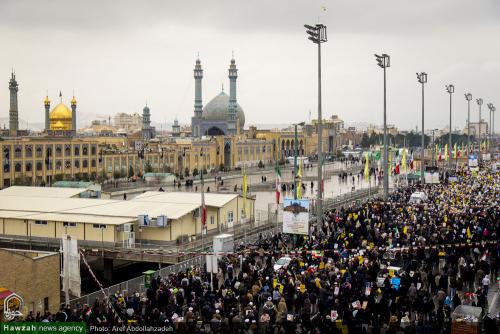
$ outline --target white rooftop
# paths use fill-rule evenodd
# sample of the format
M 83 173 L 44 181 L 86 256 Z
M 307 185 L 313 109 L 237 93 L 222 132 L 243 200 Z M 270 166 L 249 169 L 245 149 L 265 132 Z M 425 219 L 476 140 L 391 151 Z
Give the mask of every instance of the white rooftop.
M 11 186 L 0 191 L 0 196 L 17 196 L 23 197 L 27 196 L 34 197 L 39 197 L 62 198 L 69 198 L 77 196 L 81 193 L 87 190 L 83 188 L 70 188 L 48 187 L 17 186 Z
M 16 187 L 11 187 L 0 191 L 0 218 L 7 218 L 94 223 L 117 225 L 136 221 L 139 215 L 148 214 L 152 219 L 160 215 L 165 215 L 170 219 L 177 219 L 198 209 L 201 205 L 201 193 L 173 192 L 158 192 L 152 191 L 144 193 L 129 201 L 117 200 L 81 198 L 71 198 L 79 193 L 73 188 Z M 225 194 L 205 193 L 205 205 L 220 208 L 239 196 L 236 194 Z
M 167 192 L 149 191 L 135 197 L 132 201 L 159 203 L 190 204 L 196 204 L 201 207 L 201 193 L 197 192 Z M 204 193 L 206 207 L 210 206 L 219 208 L 222 207 L 239 196 L 237 194 Z

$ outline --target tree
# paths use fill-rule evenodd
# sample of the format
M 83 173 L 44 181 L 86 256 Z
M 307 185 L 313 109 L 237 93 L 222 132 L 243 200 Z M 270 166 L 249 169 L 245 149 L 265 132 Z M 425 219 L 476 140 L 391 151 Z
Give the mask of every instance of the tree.
M 195 167 L 192 173 L 195 178 L 198 174 L 198 169 L 196 168 Z
M 129 165 L 128 176 L 130 178 L 134 176 L 134 170 L 132 165 Z
M 362 139 L 360 144 L 362 148 L 369 148 L 370 146 L 370 138 L 366 132 L 364 133 L 363 134 Z
M 153 168 L 150 161 L 148 160 L 147 159 L 145 166 L 145 173 L 149 173 L 153 172 Z
M 189 177 L 190 173 L 189 169 L 190 168 L 186 167 L 184 172 L 184 176 Z

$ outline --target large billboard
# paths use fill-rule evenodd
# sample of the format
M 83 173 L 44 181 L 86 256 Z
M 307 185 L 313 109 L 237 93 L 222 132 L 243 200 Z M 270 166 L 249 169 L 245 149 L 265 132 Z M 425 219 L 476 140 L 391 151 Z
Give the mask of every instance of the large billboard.
M 309 234 L 309 215 L 310 201 L 307 199 L 287 199 L 285 198 L 283 202 L 283 233 L 307 235 Z

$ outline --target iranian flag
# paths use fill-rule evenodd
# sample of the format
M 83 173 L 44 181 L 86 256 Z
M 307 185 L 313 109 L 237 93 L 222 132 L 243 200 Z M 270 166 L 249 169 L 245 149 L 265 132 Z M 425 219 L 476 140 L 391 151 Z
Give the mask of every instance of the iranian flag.
M 91 318 L 90 317 L 92 313 L 92 308 L 89 307 L 87 311 L 86 310 L 85 315 L 87 318 Z
M 201 222 L 202 226 L 205 226 L 206 224 L 206 209 L 204 192 L 204 188 L 203 171 L 201 173 Z
M 275 171 L 276 173 L 276 186 L 275 184 L 276 190 L 276 204 L 279 204 L 280 199 L 281 181 L 281 172 L 278 163 L 276 163 Z

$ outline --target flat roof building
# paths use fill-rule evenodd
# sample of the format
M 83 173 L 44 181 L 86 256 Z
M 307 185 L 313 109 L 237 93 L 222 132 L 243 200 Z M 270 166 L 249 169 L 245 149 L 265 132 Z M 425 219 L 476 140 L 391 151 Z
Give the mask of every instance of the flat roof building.
M 191 237 L 201 234 L 202 229 L 199 211 L 201 204 L 201 194 L 181 192 L 146 192 L 129 201 L 119 200 L 82 198 L 76 197 L 83 189 L 67 188 L 11 187 L 0 191 L 0 236 L 33 240 L 60 239 L 65 233 L 76 238 L 81 245 L 98 246 L 104 243 L 115 246 L 132 247 L 139 239 L 144 244 L 163 244 L 177 240 L 180 236 Z M 217 230 L 241 223 L 243 199 L 239 194 L 228 194 L 206 193 L 205 200 L 207 215 L 206 231 Z M 252 219 L 254 215 L 254 199 L 248 198 L 246 216 Z M 147 222 L 139 218 L 148 216 Z

